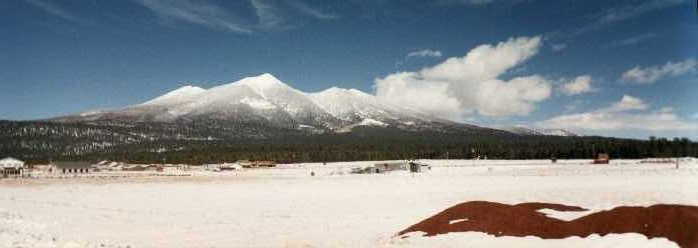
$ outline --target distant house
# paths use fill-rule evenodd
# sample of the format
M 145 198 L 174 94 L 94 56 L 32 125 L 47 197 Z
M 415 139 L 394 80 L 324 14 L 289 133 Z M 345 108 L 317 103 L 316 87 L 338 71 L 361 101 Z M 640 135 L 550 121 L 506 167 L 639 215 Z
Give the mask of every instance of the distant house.
M 365 174 L 384 173 L 394 171 L 409 171 L 415 173 L 423 172 L 426 170 L 430 170 L 431 166 L 427 164 L 414 161 L 410 161 L 406 162 L 399 162 L 379 163 L 372 165 L 374 166 L 353 168 L 350 173 L 359 174 Z
M 0 176 L 4 178 L 9 177 L 20 177 L 23 175 L 25 168 L 25 162 L 11 157 L 8 157 L 1 160 L 0 161 Z
M 407 170 L 409 169 L 409 165 L 408 163 L 400 162 L 393 162 L 391 163 L 379 163 L 374 165 L 374 172 L 377 173 L 381 173 L 385 172 L 403 170 Z
M 254 162 L 257 168 L 258 167 L 274 167 L 276 166 L 276 162 L 274 161 L 256 161 Z
M 408 163 L 410 172 L 417 173 L 422 172 L 425 170 L 431 170 L 431 166 L 427 164 L 423 163 L 415 162 L 413 161 Z
M 606 153 L 600 153 L 596 156 L 598 157 L 592 162 L 595 164 L 609 164 L 610 160 L 610 158 L 608 154 Z
M 254 163 L 248 160 L 238 160 L 236 163 L 240 165 L 244 168 L 252 168 L 254 165 Z
M 49 169 L 49 172 L 61 174 L 81 174 L 94 172 L 94 168 L 92 164 L 88 162 L 74 161 L 62 161 L 60 162 L 52 162 Z
M 147 171 L 150 166 L 151 165 L 139 164 L 127 164 L 129 165 L 125 165 L 120 169 L 123 171 Z
M 203 165 L 203 168 L 210 171 L 225 171 L 238 170 L 243 169 L 241 165 L 237 163 L 225 163 L 221 164 L 207 164 Z
M 270 167 L 274 167 L 276 166 L 276 162 L 274 161 L 252 161 L 244 160 L 240 160 L 236 162 L 238 164 L 244 168 L 251 168 Z
M 155 171 L 159 172 L 164 171 L 164 167 L 163 165 L 155 164 L 126 164 L 121 167 L 122 172 L 123 171 Z

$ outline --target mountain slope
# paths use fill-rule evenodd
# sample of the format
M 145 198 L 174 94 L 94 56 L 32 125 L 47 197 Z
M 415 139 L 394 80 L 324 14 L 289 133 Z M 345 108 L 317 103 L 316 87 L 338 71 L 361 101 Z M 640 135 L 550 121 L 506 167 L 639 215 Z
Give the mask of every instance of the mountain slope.
M 342 120 L 353 122 L 362 121 L 366 119 L 371 119 L 383 121 L 391 121 L 402 119 L 435 120 L 431 117 L 413 110 L 396 106 L 380 101 L 377 97 L 355 89 L 343 89 L 334 87 L 320 92 L 307 94 L 317 104 L 333 116 Z
M 269 74 L 263 74 L 258 76 L 245 78 L 238 81 L 207 89 L 191 86 L 185 86 L 140 104 L 127 107 L 119 110 L 90 112 L 53 119 L 53 121 L 76 123 L 88 122 L 99 123 L 130 122 L 152 122 L 189 123 L 193 121 L 221 121 L 235 123 L 255 124 L 296 129 L 309 129 L 345 132 L 362 123 L 376 121 L 392 127 L 415 130 L 434 128 L 438 128 L 442 125 L 455 125 L 456 123 L 432 117 L 423 113 L 383 102 L 375 96 L 354 89 L 350 90 L 335 88 L 315 93 L 305 93 L 291 87 Z
M 502 129 L 503 130 L 517 134 L 521 135 L 538 136 L 561 136 L 565 137 L 578 136 L 578 135 L 569 131 L 562 129 L 539 129 L 531 128 L 523 126 L 516 126 L 514 127 L 510 127 Z

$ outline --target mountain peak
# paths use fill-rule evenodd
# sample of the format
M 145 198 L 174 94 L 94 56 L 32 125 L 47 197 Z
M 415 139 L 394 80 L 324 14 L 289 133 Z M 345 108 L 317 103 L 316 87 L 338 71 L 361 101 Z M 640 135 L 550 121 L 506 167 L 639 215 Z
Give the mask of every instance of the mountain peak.
M 273 75 L 269 73 L 264 73 L 257 76 L 255 77 L 264 79 L 268 80 L 271 80 L 279 82 L 281 81 Z
M 238 82 L 242 84 L 253 85 L 251 84 L 268 85 L 287 85 L 281 81 L 273 75 L 269 73 L 265 73 L 257 76 L 252 76 L 244 78 Z
M 363 96 L 370 95 L 362 91 L 355 89 L 349 89 L 336 87 L 332 87 L 314 94 L 333 94 L 337 95 L 342 94 L 356 95 Z

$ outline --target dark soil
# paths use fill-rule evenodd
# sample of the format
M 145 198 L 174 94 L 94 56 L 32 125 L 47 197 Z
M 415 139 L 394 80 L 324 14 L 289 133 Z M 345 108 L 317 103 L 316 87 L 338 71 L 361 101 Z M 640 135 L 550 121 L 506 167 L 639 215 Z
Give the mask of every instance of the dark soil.
M 561 239 L 573 236 L 586 237 L 593 234 L 597 234 L 602 236 L 613 233 L 617 234 L 626 233 L 639 233 L 651 238 L 662 237 L 677 243 L 681 248 L 698 248 L 698 207 L 679 205 L 655 205 L 648 207 L 631 207 L 621 206 L 611 210 L 594 213 L 571 221 L 566 221 L 548 217 L 544 214 L 536 211 L 545 208 L 560 211 L 587 211 L 581 207 L 544 203 L 525 203 L 513 205 L 481 201 L 474 201 L 459 204 L 447 209 L 400 232 L 399 235 L 417 231 L 425 232 L 427 236 L 431 236 L 453 232 L 466 232 L 470 231 L 487 233 L 496 236 L 514 236 L 518 237 L 535 236 L 545 239 Z M 449 224 L 450 220 L 467 219 L 467 221 L 461 221 Z

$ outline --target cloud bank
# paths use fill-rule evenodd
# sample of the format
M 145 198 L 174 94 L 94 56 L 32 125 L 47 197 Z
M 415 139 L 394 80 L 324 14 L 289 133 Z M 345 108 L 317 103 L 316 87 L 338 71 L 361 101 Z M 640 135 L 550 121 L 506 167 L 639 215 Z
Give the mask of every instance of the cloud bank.
M 698 69 L 698 62 L 694 59 L 686 59 L 688 60 L 677 62 L 668 62 L 662 66 L 653 66 L 644 68 L 637 66 L 623 73 L 622 78 L 623 81 L 639 84 L 650 84 L 667 77 L 674 77 L 691 73 L 695 73 Z
M 677 115 L 672 108 L 663 108 L 653 111 L 648 111 L 649 105 L 640 99 L 632 96 L 624 95 L 621 100 L 607 107 L 588 112 L 558 116 L 547 120 L 536 123 L 536 126 L 547 128 L 558 128 L 578 131 L 581 130 L 624 130 L 628 129 L 650 131 L 672 131 L 679 130 L 683 131 L 694 130 L 698 130 L 698 124 L 684 120 Z
M 461 120 L 474 113 L 485 116 L 500 117 L 504 116 L 527 115 L 535 110 L 537 103 L 550 97 L 552 87 L 550 82 L 541 76 L 535 75 L 516 77 L 506 81 L 499 78 L 507 71 L 523 63 L 538 53 L 541 43 L 541 37 L 521 37 L 512 39 L 493 45 L 487 44 L 478 46 L 470 51 L 463 57 L 452 57 L 437 65 L 414 72 L 402 72 L 391 74 L 383 78 L 376 78 L 374 86 L 378 97 L 391 103 L 409 107 L 442 117 L 457 120 Z

